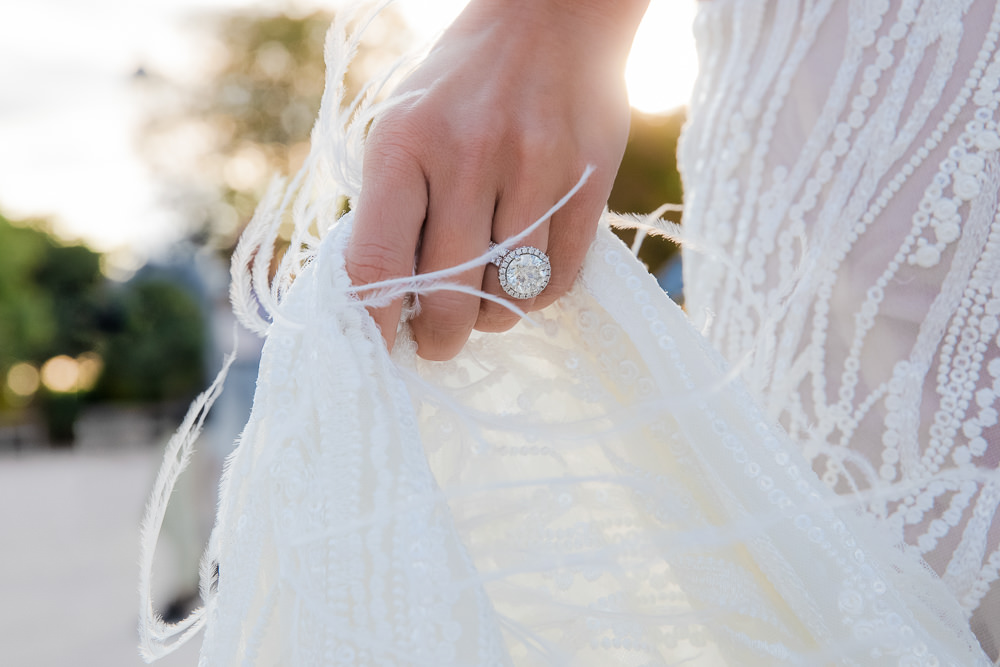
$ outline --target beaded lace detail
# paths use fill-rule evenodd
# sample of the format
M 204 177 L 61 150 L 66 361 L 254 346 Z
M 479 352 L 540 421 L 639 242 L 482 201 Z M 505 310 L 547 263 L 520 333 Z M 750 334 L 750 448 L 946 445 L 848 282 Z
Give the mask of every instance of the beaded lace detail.
M 577 285 L 561 302 L 502 336 L 476 334 L 452 362 L 422 362 L 404 326 L 391 360 L 362 304 L 348 300 L 342 249 L 350 229 L 333 230 L 287 294 L 265 345 L 253 415 L 229 467 L 213 542 L 219 569 L 218 591 L 209 597 L 201 665 L 341 664 L 420 665 L 719 665 L 829 664 L 986 666 L 957 604 L 948 600 L 942 584 L 914 555 L 895 550 L 847 505 L 839 506 L 781 431 L 775 430 L 634 257 L 607 229 L 600 230 Z
M 984 645 L 995 656 L 1000 646 L 1000 476 L 1000 349 L 997 338 L 1000 312 L 1000 133 L 998 129 L 1000 4 L 968 0 L 741 0 L 704 3 L 696 25 L 702 71 L 679 152 L 686 193 L 685 232 L 701 250 L 685 255 L 685 290 L 689 313 L 793 437 L 826 484 L 840 493 L 859 495 L 888 532 L 919 550 L 969 615 Z

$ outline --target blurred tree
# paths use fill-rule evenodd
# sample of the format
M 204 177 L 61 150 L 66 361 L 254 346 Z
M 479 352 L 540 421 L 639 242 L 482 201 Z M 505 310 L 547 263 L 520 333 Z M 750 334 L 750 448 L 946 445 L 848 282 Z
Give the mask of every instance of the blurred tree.
M 51 441 L 57 443 L 71 442 L 73 435 L 73 425 L 79 410 L 76 392 L 60 385 L 66 378 L 56 373 L 54 380 L 61 387 L 53 389 L 44 363 L 61 355 L 72 365 L 76 356 L 90 352 L 98 345 L 98 306 L 103 278 L 100 271 L 100 255 L 82 245 L 62 245 L 48 230 L 45 221 L 36 220 L 14 223 L 0 214 L 0 410 L 20 410 L 34 398 L 38 401 Z M 20 365 L 21 376 L 28 372 L 30 380 L 18 383 L 10 374 L 14 365 Z M 72 378 L 67 385 L 77 385 L 77 378 Z
M 682 204 L 683 190 L 676 164 L 677 141 L 686 117 L 686 110 L 681 109 L 667 114 L 647 114 L 633 110 L 630 127 L 630 133 L 624 156 L 609 199 L 609 209 L 621 212 L 650 213 L 666 203 Z M 677 252 L 677 245 L 660 237 L 649 237 L 643 244 L 639 256 L 654 274 Z M 628 244 L 633 241 L 635 233 L 627 230 L 615 230 Z M 680 222 L 680 214 L 671 212 L 663 216 L 675 222 Z
M 187 399 L 203 387 L 204 375 L 205 321 L 198 302 L 192 294 L 179 286 L 176 281 L 161 276 L 145 277 L 141 274 L 127 284 L 113 286 L 105 313 L 106 338 L 103 345 L 104 371 L 95 391 L 96 397 L 101 399 L 154 402 L 175 399 Z
M 45 234 L 24 225 L 15 225 L 0 214 L 0 372 L 5 377 L 11 366 L 19 360 L 37 359 L 42 357 L 56 335 L 55 317 L 49 296 L 40 289 L 34 279 L 51 243 Z
M 611 210 L 644 213 L 651 212 L 665 203 L 681 203 L 683 195 L 681 182 L 676 163 L 676 153 L 678 137 L 686 118 L 685 110 L 681 109 L 665 114 L 647 114 L 633 110 L 627 147 L 609 201 Z
M 33 403 L 40 409 L 52 442 L 71 442 L 81 398 L 137 401 L 187 400 L 203 386 L 204 321 L 196 297 L 175 280 L 137 278 L 126 284 L 112 283 L 101 274 L 101 255 L 82 245 L 61 243 L 41 220 L 13 222 L 0 214 L 0 412 L 17 413 Z M 90 393 L 99 379 L 98 391 Z
M 43 221 L 26 221 L 15 224 L 0 214 L 0 371 L 5 376 L 10 367 L 18 361 L 40 363 L 59 354 L 76 355 L 94 348 L 97 342 L 97 305 L 100 299 L 99 291 L 103 278 L 100 271 L 100 255 L 82 245 L 63 245 L 47 232 Z
M 210 64 L 203 84 L 189 88 L 166 82 L 177 95 L 173 103 L 158 105 L 141 144 L 145 153 L 173 194 L 174 201 L 194 224 L 199 236 L 225 250 L 231 249 L 272 175 L 294 173 L 309 153 L 308 139 L 325 84 L 323 53 L 325 34 L 333 16 L 319 11 L 302 17 L 249 13 L 215 16 L 204 23 L 219 39 L 218 57 Z M 347 89 L 349 100 L 370 76 L 402 54 L 410 43 L 410 34 L 398 14 L 386 10 L 370 27 L 348 74 Z M 183 147 L 195 143 L 197 147 L 184 155 Z

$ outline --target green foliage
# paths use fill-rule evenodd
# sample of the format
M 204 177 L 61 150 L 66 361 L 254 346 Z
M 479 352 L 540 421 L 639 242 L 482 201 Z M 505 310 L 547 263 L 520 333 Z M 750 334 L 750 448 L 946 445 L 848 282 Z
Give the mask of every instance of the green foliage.
M 646 213 L 653 211 L 665 203 L 681 203 L 683 196 L 682 186 L 676 163 L 677 140 L 687 115 L 683 110 L 664 115 L 646 114 L 633 110 L 627 147 L 609 201 L 609 207 L 615 211 Z
M 14 401 L 11 394 L 2 390 L 8 372 L 15 363 L 28 362 L 37 368 L 56 355 L 74 357 L 94 351 L 105 361 L 98 391 L 89 398 L 151 401 L 189 398 L 202 387 L 205 323 L 196 298 L 169 279 L 135 280 L 124 285 L 111 283 L 101 275 L 99 254 L 82 245 L 63 245 L 51 235 L 39 221 L 15 223 L 0 215 L 0 409 L 23 407 L 24 399 Z M 72 438 L 72 421 L 78 410 L 78 398 L 41 390 L 37 396 L 54 439 Z
M 609 200 L 609 209 L 622 212 L 649 213 L 666 203 L 680 204 L 683 200 L 683 190 L 675 159 L 678 138 L 686 117 L 685 109 L 664 115 L 645 114 L 633 110 L 628 143 Z M 678 250 L 675 244 L 660 237 L 649 237 L 643 244 L 639 257 L 654 272 Z M 632 242 L 635 233 L 629 230 L 615 230 L 628 243 Z M 680 214 L 669 213 L 665 217 L 679 223 Z
M 4 374 L 16 361 L 27 361 L 39 364 L 57 354 L 75 355 L 93 348 L 96 342 L 97 308 L 101 279 L 99 255 L 82 245 L 63 246 L 41 228 L 15 224 L 0 214 L 0 373 Z
M 99 399 L 154 401 L 189 397 L 203 385 L 203 359 L 205 343 L 205 323 L 197 302 L 191 295 L 171 281 L 162 278 L 140 279 L 114 289 L 106 316 L 107 335 L 101 347 L 105 370 L 95 392 Z

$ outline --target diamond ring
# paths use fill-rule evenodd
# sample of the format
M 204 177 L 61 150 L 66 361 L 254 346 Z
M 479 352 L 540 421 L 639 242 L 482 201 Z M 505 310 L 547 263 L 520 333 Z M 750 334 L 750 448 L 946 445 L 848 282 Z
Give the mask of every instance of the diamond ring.
M 551 267 L 548 255 L 533 246 L 521 246 L 507 250 L 502 250 L 499 256 L 493 259 L 492 263 L 498 267 L 500 284 L 505 293 L 514 298 L 521 299 L 529 299 L 537 297 L 548 285 L 551 275 Z M 490 242 L 490 250 L 497 247 L 496 243 Z

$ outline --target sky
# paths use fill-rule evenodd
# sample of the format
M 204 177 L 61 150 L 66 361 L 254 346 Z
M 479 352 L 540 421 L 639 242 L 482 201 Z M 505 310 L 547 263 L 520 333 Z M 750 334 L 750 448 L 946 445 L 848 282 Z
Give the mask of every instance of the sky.
M 181 235 L 182 222 L 162 199 L 160 189 L 136 151 L 136 137 L 147 114 L 149 101 L 131 76 L 140 65 L 182 81 L 197 74 L 203 52 L 191 29 L 192 16 L 204 11 L 251 8 L 274 11 L 297 3 L 256 0 L 20 0 L 0 2 L 0 210 L 9 217 L 50 217 L 58 233 L 69 239 L 80 239 L 111 255 L 123 270 L 147 258 Z M 688 97 L 697 67 L 689 28 L 694 14 L 694 0 L 653 0 L 636 40 L 626 74 L 633 106 L 645 111 L 662 111 L 682 105 Z M 464 6 L 464 0 L 399 0 L 398 7 L 417 34 L 431 37 Z M 336 6 L 338 0 L 298 0 L 297 7 Z

